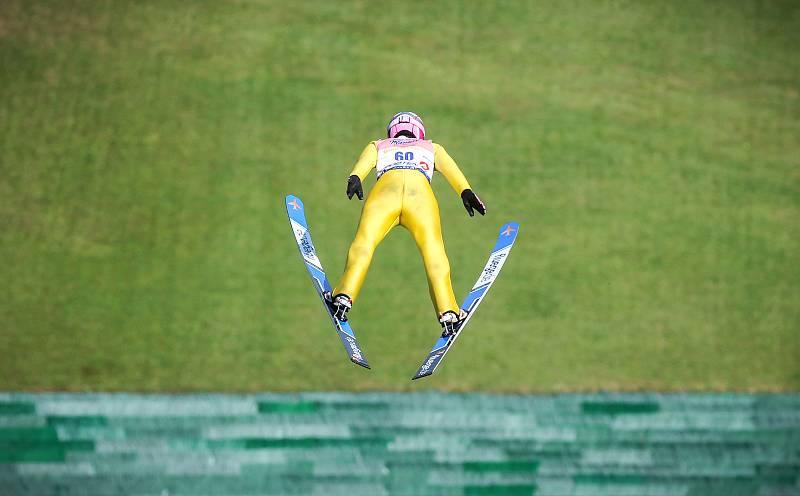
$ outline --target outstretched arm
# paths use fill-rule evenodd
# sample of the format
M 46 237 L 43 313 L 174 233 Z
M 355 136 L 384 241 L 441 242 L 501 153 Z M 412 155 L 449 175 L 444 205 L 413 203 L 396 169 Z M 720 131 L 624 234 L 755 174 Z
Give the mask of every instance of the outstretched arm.
M 470 189 L 470 185 L 464 175 L 455 162 L 447 152 L 441 145 L 434 143 L 434 151 L 435 155 L 434 159 L 435 165 L 435 169 L 443 174 L 446 179 L 458 195 L 466 189 Z
M 358 160 L 354 166 L 348 179 L 347 189 L 346 194 L 350 200 L 355 195 L 363 201 L 363 188 L 361 183 L 376 165 L 377 161 L 377 149 L 374 142 L 370 142 L 362 152 Z
M 461 197 L 465 207 L 470 216 L 474 216 L 474 210 L 477 210 L 481 215 L 485 214 L 486 210 L 485 206 L 480 199 L 472 190 L 466 178 L 455 162 L 441 145 L 434 143 L 435 161 L 435 169 L 442 173 L 451 186 Z

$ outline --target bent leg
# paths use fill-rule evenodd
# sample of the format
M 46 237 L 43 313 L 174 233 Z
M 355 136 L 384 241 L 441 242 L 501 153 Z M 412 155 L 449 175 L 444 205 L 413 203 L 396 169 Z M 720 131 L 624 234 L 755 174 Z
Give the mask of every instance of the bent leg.
M 402 183 L 387 175 L 378 182 L 365 201 L 356 235 L 349 249 L 344 273 L 335 288 L 333 294 L 345 293 L 354 301 L 356 300 L 364 281 L 376 247 L 391 229 L 399 223 L 402 194 Z
M 407 187 L 401 219 L 401 224 L 410 231 L 421 253 L 426 271 L 431 298 L 438 315 L 448 310 L 459 313 L 459 307 L 453 292 L 450 276 L 450 267 L 442 237 L 438 204 L 430 187 L 424 177 L 420 175 L 424 183 L 419 184 L 412 188 Z

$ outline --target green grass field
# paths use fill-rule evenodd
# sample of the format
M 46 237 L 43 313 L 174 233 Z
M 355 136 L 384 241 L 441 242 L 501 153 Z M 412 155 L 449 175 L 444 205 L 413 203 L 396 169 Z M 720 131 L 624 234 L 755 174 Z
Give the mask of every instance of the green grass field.
M 504 2 L 500 4 L 448 1 L 387 7 L 375 2 L 32 2 L 4 0 L 0 10 L 0 390 L 411 390 L 426 389 L 519 391 L 616 390 L 800 390 L 800 8 L 796 2 Z M 366 371 L 350 365 L 305 275 L 282 207 L 289 192 L 304 198 L 317 247 L 332 279 L 339 278 L 361 207 L 344 196 L 346 178 L 363 145 L 380 136 L 391 114 L 408 108 L 423 115 L 431 138 L 445 145 L 489 207 L 487 218 L 469 218 L 443 178 L 434 178 L 457 295 L 464 295 L 478 274 L 501 223 L 519 220 L 522 233 L 502 275 L 440 372 L 421 383 L 408 381 L 439 332 L 429 301 L 421 260 L 408 233 L 398 229 L 380 246 L 352 320 L 374 370 Z

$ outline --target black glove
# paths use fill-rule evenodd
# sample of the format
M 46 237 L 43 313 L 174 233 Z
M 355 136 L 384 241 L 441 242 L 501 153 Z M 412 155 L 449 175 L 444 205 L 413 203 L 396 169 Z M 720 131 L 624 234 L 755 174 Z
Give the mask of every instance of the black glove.
M 478 196 L 470 189 L 465 189 L 461 194 L 462 201 L 467 211 L 471 217 L 475 215 L 473 209 L 478 211 L 481 215 L 485 215 L 486 210 L 485 206 Z
M 351 175 L 348 179 L 347 191 L 346 192 L 348 199 L 352 199 L 353 195 L 357 195 L 359 200 L 363 200 L 363 190 L 360 178 L 356 175 Z

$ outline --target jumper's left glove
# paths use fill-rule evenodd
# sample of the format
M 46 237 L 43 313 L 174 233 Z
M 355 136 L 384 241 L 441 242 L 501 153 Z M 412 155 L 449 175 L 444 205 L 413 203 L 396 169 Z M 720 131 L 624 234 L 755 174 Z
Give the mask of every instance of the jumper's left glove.
M 356 175 L 351 175 L 348 179 L 347 189 L 346 193 L 348 197 L 348 199 L 352 199 L 353 195 L 357 195 L 359 200 L 363 200 L 363 190 L 360 178 Z
M 465 189 L 461 194 L 462 201 L 467 211 L 471 217 L 474 216 L 474 210 L 477 210 L 481 215 L 485 215 L 486 210 L 485 206 L 478 196 L 470 189 Z

